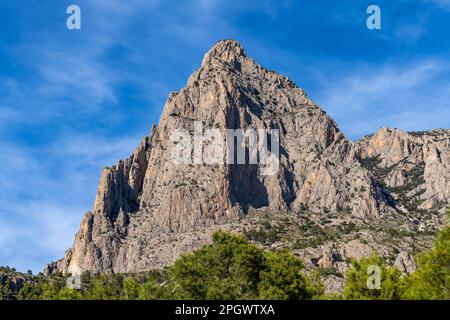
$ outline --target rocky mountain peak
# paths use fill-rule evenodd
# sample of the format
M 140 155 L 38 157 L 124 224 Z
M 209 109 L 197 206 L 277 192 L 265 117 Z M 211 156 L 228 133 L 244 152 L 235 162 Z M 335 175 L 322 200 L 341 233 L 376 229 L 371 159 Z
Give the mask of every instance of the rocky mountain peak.
M 289 79 L 275 72 L 267 70 L 248 57 L 240 44 L 233 40 L 223 40 L 214 45 L 205 56 L 199 69 L 192 74 L 186 87 L 169 96 L 159 122 L 129 158 L 103 170 L 93 210 L 85 215 L 73 246 L 62 260 L 49 265 L 49 269 L 56 269 L 63 272 L 75 272 L 87 270 L 97 272 L 132 272 L 164 267 L 180 255 L 207 243 L 214 229 L 244 223 L 250 213 L 267 210 L 294 216 L 310 214 L 376 220 L 396 215 L 401 208 L 399 203 L 392 201 L 379 179 L 370 159 L 386 155 L 386 165 L 408 154 L 420 153 L 415 145 L 400 137 L 396 138 L 387 132 L 353 143 L 346 138 L 332 119 Z M 172 153 L 178 142 L 173 139 L 175 131 L 194 133 L 199 123 L 203 129 L 218 128 L 221 138 L 226 139 L 226 130 L 266 130 L 269 136 L 275 129 L 279 134 L 279 152 L 274 173 L 270 175 L 262 175 L 259 164 L 207 163 L 191 161 L 195 151 L 188 153 L 188 162 L 174 163 Z M 436 180 L 428 189 L 427 196 L 444 200 L 448 193 L 441 194 L 436 191 L 441 182 Z M 449 168 L 430 162 L 441 174 Z M 444 149 L 439 152 L 441 159 L 448 159 Z M 200 147 L 200 152 L 208 148 L 208 142 Z M 387 159 L 390 151 L 396 159 Z M 195 144 L 195 140 L 189 140 L 188 145 Z
M 240 64 L 247 58 L 247 54 L 241 44 L 235 40 L 223 40 L 216 43 L 205 55 L 202 62 L 202 66 L 205 66 L 209 64 L 220 63 L 224 63 L 235 68 L 238 68 Z

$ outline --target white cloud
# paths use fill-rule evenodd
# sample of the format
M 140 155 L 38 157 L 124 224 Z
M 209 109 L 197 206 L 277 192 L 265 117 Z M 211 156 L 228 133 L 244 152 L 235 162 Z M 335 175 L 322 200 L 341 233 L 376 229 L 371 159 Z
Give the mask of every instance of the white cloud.
M 57 138 L 38 148 L 8 144 L 6 139 L 0 140 L 0 190 L 8 190 L 0 198 L 0 207 L 8 208 L 8 212 L 0 212 L 0 258 L 9 255 L 8 264 L 32 268 L 39 271 L 50 257 L 61 258 L 65 249 L 71 245 L 83 213 L 91 207 L 101 168 L 129 155 L 140 139 L 139 135 L 112 138 L 110 134 L 90 128 L 88 132 L 67 129 Z M 32 61 L 42 79 L 28 85 L 12 81 L 0 83 L 18 105 L 6 104 L 0 108 L 0 129 L 12 122 L 28 123 L 49 116 L 75 117 L 78 113 L 96 111 L 99 118 L 83 118 L 94 125 L 114 112 L 99 104 L 107 104 L 109 109 L 118 100 L 116 89 L 121 83 L 131 80 L 144 91 L 147 100 L 154 101 L 155 92 L 168 92 L 174 84 L 158 83 L 153 73 L 122 74 L 106 62 L 105 55 L 113 45 L 130 46 L 124 39 L 124 33 L 130 32 L 129 22 L 164 2 L 139 0 L 81 1 L 82 13 L 93 13 L 97 17 L 84 24 L 79 36 L 80 44 L 63 47 L 60 42 L 47 38 L 42 42 L 35 37 L 14 51 L 26 61 Z M 345 133 L 355 137 L 375 130 L 382 125 L 398 126 L 405 129 L 425 127 L 430 128 L 449 123 L 450 116 L 448 104 L 450 100 L 449 81 L 439 78 L 448 71 L 448 65 L 440 60 L 427 60 L 409 64 L 393 62 L 377 66 L 354 65 L 347 69 L 336 67 L 326 74 L 327 67 L 319 70 L 306 70 L 317 80 L 322 81 L 317 92 L 318 102 L 342 124 Z M 239 34 L 227 20 L 224 14 L 262 9 L 269 16 L 276 15 L 281 6 L 288 6 L 289 2 L 252 1 L 230 6 L 226 1 L 199 1 L 181 3 L 168 12 L 157 15 L 162 22 L 157 29 L 142 33 L 142 48 L 133 48 L 125 61 L 141 66 L 157 64 L 159 56 L 144 46 L 150 41 L 168 46 L 160 49 L 167 55 L 175 55 L 182 60 L 184 52 L 173 50 L 179 40 L 196 48 L 205 45 L 205 39 L 213 43 L 217 37 Z M 282 73 L 296 69 L 293 65 L 299 54 L 279 51 L 260 40 L 258 53 L 275 66 L 286 65 L 285 70 L 276 69 Z M 424 35 L 420 25 L 399 25 L 392 40 L 408 36 L 414 41 Z M 394 110 L 391 116 L 383 118 L 382 109 Z M 55 97 L 64 100 L 64 104 L 49 104 Z M 249 40 L 250 47 L 257 48 L 258 40 Z M 303 70 L 310 60 L 296 63 Z M 433 0 L 444 8 L 449 1 Z M 69 98 L 79 104 L 66 103 Z M 427 106 L 433 106 L 433 112 L 428 111 Z M 169 44 L 160 39 L 170 39 Z
M 4 141 L 0 143 L 0 176 L 0 190 L 8 190 L 0 198 L 0 264 L 14 266 L 23 271 L 30 269 L 36 272 L 41 271 L 46 263 L 53 259 L 61 258 L 67 248 L 71 247 L 75 235 L 84 212 L 91 209 L 99 179 L 101 167 L 115 163 L 120 159 L 127 158 L 140 141 L 141 136 L 133 136 L 116 139 L 107 137 L 97 132 L 87 134 L 73 131 L 66 131 L 52 144 L 46 147 L 36 148 L 9 144 Z
M 43 60 L 48 63 L 39 66 L 39 70 L 46 81 L 39 86 L 38 92 L 47 98 L 51 98 L 66 97 L 84 104 L 88 102 L 95 105 L 105 102 L 116 102 L 116 97 L 113 88 L 114 83 L 117 81 L 117 77 L 106 68 L 100 64 L 85 56 L 71 55 L 66 52 L 44 52 Z
M 55 206 L 55 204 L 49 203 L 42 201 L 24 202 L 9 203 L 7 206 L 7 212 L 14 212 L 16 216 L 14 221 L 6 222 L 8 236 L 0 241 L 0 250 L 7 250 L 13 243 L 15 247 L 20 246 L 17 240 L 21 238 L 26 239 L 28 245 L 32 245 L 47 251 L 48 255 L 57 255 L 67 249 L 67 244 L 73 241 L 74 234 L 76 227 L 80 222 L 78 208 L 74 208 L 69 206 Z M 20 251 L 15 253 L 20 255 Z M 3 202 L 2 205 L 7 205 Z
M 396 127 L 406 130 L 424 129 L 432 129 L 438 127 L 450 127 L 450 80 L 448 76 L 450 72 L 450 63 L 436 59 L 419 61 L 408 64 L 404 64 L 391 62 L 380 66 L 366 66 L 356 65 L 339 77 L 333 77 L 322 83 L 318 100 L 319 104 L 335 118 L 345 133 L 354 138 L 370 133 L 385 125 Z
M 2 221 L 0 228 L 0 255 L 2 258 L 0 265 L 8 265 L 20 268 L 21 272 L 31 268 L 35 272 L 42 271 L 46 262 L 62 257 L 65 251 L 72 242 L 80 220 L 78 208 L 53 204 L 41 201 L 27 202 L 1 203 L 2 207 L 8 209 L 0 213 L 0 217 Z M 15 216 L 6 217 L 12 214 Z M 48 259 L 48 261 L 43 261 L 43 259 Z
M 127 158 L 140 143 L 142 137 L 136 135 L 119 138 L 109 138 L 93 132 L 87 133 L 77 133 L 73 131 L 67 131 L 45 151 L 52 158 L 70 162 L 77 166 L 96 167 L 108 165 L 109 166 L 121 159 Z
M 139 13 L 140 8 L 149 6 L 149 1 L 93 1 L 82 4 L 82 14 L 96 9 L 99 17 L 90 24 L 84 24 L 78 38 L 80 44 L 68 46 L 47 36 L 40 40 L 39 34 L 13 48 L 16 60 L 28 67 L 35 77 L 30 80 L 20 83 L 10 79 L 0 79 L 0 92 L 5 100 L 0 108 L 0 185 L 0 240 L 0 265 L 7 264 L 25 270 L 29 268 L 39 272 L 50 259 L 62 258 L 65 250 L 71 246 L 83 214 L 92 207 L 101 168 L 129 156 L 140 141 L 142 135 L 122 136 L 118 133 L 99 130 L 101 122 L 118 115 L 112 109 L 118 102 L 116 87 L 134 77 L 118 73 L 123 68 L 115 68 L 105 56 L 112 45 L 120 43 L 124 31 L 132 16 Z M 9 130 L 13 123 L 15 131 L 35 132 L 36 136 L 24 141 L 33 141 L 34 146 L 19 141 Z M 37 123 L 47 131 L 46 124 L 57 127 L 53 136 L 41 138 L 35 127 Z M 80 125 L 80 119 L 92 123 L 89 131 L 69 129 Z M 77 118 L 69 123 L 68 127 L 57 123 L 60 118 Z M 140 78 L 135 81 L 147 83 Z M 99 118 L 91 118 L 93 113 Z M 33 129 L 27 126 L 33 123 Z

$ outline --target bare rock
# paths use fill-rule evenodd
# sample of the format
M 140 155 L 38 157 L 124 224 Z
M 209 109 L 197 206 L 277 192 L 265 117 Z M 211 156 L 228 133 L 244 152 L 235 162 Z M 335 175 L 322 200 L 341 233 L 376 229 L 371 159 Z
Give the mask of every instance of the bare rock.
M 324 248 L 321 253 L 318 257 L 314 259 L 314 264 L 322 268 L 330 268 L 335 267 L 337 262 L 341 261 L 341 259 L 340 255 L 337 250 L 329 248 Z
M 342 245 L 342 249 L 343 253 L 342 255 L 346 258 L 353 258 L 357 260 L 364 258 L 370 257 L 374 251 L 372 247 L 359 241 L 360 240 L 352 240 Z
M 374 174 L 364 163 L 364 159 L 378 156 L 381 160 L 380 168 L 394 165 L 406 158 L 419 166 L 424 163 L 425 192 L 422 207 L 432 206 L 450 197 L 448 161 L 450 148 L 444 147 L 448 140 L 426 136 L 419 138 L 402 132 L 385 130 L 355 144 L 344 135 L 331 118 L 288 78 L 262 67 L 249 57 L 238 42 L 231 40 L 217 42 L 205 56 L 199 69 L 191 75 L 185 88 L 169 95 L 158 125 L 153 127 L 149 136 L 145 137 L 130 157 L 102 171 L 98 190 L 92 210 L 85 215 L 72 247 L 61 260 L 48 268 L 63 272 L 128 272 L 148 270 L 165 266 L 184 253 L 195 249 L 209 241 L 211 232 L 217 228 L 244 219 L 250 210 L 263 208 L 283 212 L 297 212 L 305 208 L 312 212 L 351 216 L 367 220 L 378 220 L 396 214 L 396 209 Z M 171 137 L 176 129 L 194 133 L 196 121 L 205 127 L 220 129 L 225 140 L 225 129 L 277 129 L 280 133 L 280 147 L 279 170 L 272 176 L 262 175 L 257 165 L 199 164 L 175 164 L 170 155 L 176 144 Z M 354 241 L 345 245 L 345 256 L 358 257 L 367 255 L 370 249 L 360 242 Z M 390 184 L 398 186 L 409 182 L 407 167 L 391 178 Z M 326 252 L 321 259 L 321 265 L 333 265 L 333 253 Z
M 409 209 L 406 211 L 417 210 L 442 209 L 450 203 L 450 130 L 441 129 L 424 132 L 405 132 L 398 129 L 383 128 L 373 135 L 363 138 L 356 143 L 359 155 L 370 170 L 375 173 L 376 177 L 388 186 L 388 190 L 399 203 Z
M 345 284 L 345 279 L 341 277 L 331 275 L 329 276 L 324 278 L 323 281 L 325 288 L 325 292 L 328 293 L 340 293 L 344 290 Z
M 395 261 L 394 266 L 398 268 L 402 273 L 406 274 L 410 274 L 416 271 L 417 270 L 417 266 L 415 262 L 413 256 L 408 253 L 403 251 L 398 254 L 398 255 Z

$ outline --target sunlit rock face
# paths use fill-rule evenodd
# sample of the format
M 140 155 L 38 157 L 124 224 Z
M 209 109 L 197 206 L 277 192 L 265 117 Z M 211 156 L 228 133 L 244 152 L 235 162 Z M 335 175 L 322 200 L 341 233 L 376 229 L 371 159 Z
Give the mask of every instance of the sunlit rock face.
M 419 186 L 426 189 L 420 196 L 422 208 L 432 207 L 450 198 L 448 131 L 433 137 L 426 134 L 419 136 L 386 129 L 356 143 L 351 142 L 337 127 L 333 120 L 288 78 L 262 67 L 249 57 L 237 41 L 228 40 L 218 42 L 206 54 L 199 69 L 191 75 L 185 88 L 169 95 L 158 125 L 153 127 L 149 136 L 145 137 L 131 156 L 111 167 L 103 169 L 93 210 L 85 215 L 72 247 L 62 260 L 48 265 L 47 272 L 57 271 L 76 273 L 87 270 L 95 272 L 132 272 L 160 268 L 169 264 L 182 254 L 208 243 L 211 233 L 216 229 L 244 221 L 250 210 L 276 210 L 295 214 L 302 210 L 318 213 L 327 212 L 368 220 L 375 220 L 398 214 L 403 208 L 393 200 L 383 184 L 390 186 L 410 185 L 409 172 L 417 167 L 423 168 L 423 182 Z M 174 147 L 173 132 L 177 130 L 194 131 L 195 123 L 200 123 L 203 128 L 217 128 L 225 135 L 226 129 L 265 129 L 279 131 L 279 165 L 273 175 L 263 175 L 257 164 L 175 164 L 172 157 Z M 393 166 L 406 159 L 400 166 L 381 179 L 372 171 Z M 366 159 L 378 159 L 373 167 L 368 166 Z

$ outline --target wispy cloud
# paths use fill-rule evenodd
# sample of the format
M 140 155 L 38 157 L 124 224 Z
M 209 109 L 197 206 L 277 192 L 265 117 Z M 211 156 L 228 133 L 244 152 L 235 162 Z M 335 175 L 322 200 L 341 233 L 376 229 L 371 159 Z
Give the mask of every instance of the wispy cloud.
M 447 9 L 448 1 L 424 0 L 413 14 L 397 14 L 406 10 L 407 0 L 399 2 L 384 1 L 383 12 L 384 25 L 381 32 L 365 32 L 365 8 L 342 1 L 333 6 L 321 0 L 313 6 L 293 1 L 229 1 L 95 0 L 78 0 L 82 10 L 82 31 L 67 31 L 64 24 L 65 5 L 48 5 L 48 10 L 40 10 L 41 3 L 25 1 L 28 5 L 0 4 L 0 13 L 17 14 L 4 26 L 0 48 L 0 177 L 0 263 L 38 270 L 51 259 L 62 256 L 64 249 L 70 246 L 82 214 L 91 207 L 101 168 L 129 155 L 134 147 L 157 119 L 168 93 L 184 85 L 188 75 L 198 66 L 205 51 L 215 42 L 223 38 L 236 38 L 243 41 L 248 52 L 264 65 L 289 76 L 308 91 L 337 121 L 345 133 L 353 139 L 384 125 L 413 129 L 449 126 L 450 77 L 446 58 L 428 58 L 416 49 L 426 40 L 433 41 L 431 47 L 440 50 L 439 43 L 432 36 L 436 34 L 430 26 L 433 22 L 426 11 L 437 13 Z M 397 47 L 410 45 L 412 53 L 401 58 L 402 51 Z M 424 7 L 425 1 L 433 2 L 434 11 Z M 25 9 L 35 13 L 31 16 L 24 15 Z
M 127 157 L 138 143 L 141 137 L 135 136 L 109 140 L 94 134 L 79 134 L 69 130 L 63 134 L 52 144 L 44 148 L 34 148 L 9 144 L 5 142 L 0 142 L 0 176 L 0 189 L 9 191 L 0 198 L 0 265 L 15 266 L 22 270 L 31 269 L 36 272 L 41 271 L 45 263 L 63 256 L 65 250 L 71 246 L 82 216 L 84 212 L 91 209 L 100 172 L 101 167 L 115 163 L 119 159 Z
M 429 59 L 406 64 L 392 62 L 382 65 L 356 65 L 337 78 L 328 79 L 322 86 L 322 95 L 318 97 L 318 102 L 338 120 L 344 132 L 354 139 L 372 132 L 385 125 L 396 127 L 406 130 L 429 129 L 436 127 L 450 127 L 450 121 L 450 66 L 448 62 L 437 59 Z M 440 112 L 439 117 L 436 112 Z
M 44 261 L 44 257 L 50 260 L 55 259 L 61 256 L 67 248 L 67 244 L 73 240 L 73 235 L 76 231 L 79 221 L 78 208 L 60 204 L 55 207 L 55 204 L 42 201 L 30 202 L 0 203 L 4 209 L 0 213 L 0 218 L 2 221 L 0 228 L 0 254 L 2 258 L 0 264 L 14 266 L 19 266 L 23 271 L 24 267 L 31 269 L 36 272 L 42 271 Z
M 428 3 L 436 5 L 441 8 L 446 10 L 450 10 L 450 0 L 423 0 L 427 3 Z
M 48 99 L 57 99 L 63 97 L 79 103 L 85 105 L 87 102 L 94 106 L 106 102 L 113 103 L 117 101 L 113 87 L 118 80 L 116 75 L 102 65 L 85 56 L 75 55 L 70 55 L 65 52 L 50 52 L 46 51 L 42 60 L 48 63 L 39 66 L 38 69 L 44 80 L 40 85 L 37 93 Z
M 121 129 L 132 109 L 132 101 L 128 98 L 122 107 L 121 86 L 131 86 L 130 92 L 141 96 L 137 108 L 157 114 L 157 110 L 149 110 L 145 103 L 162 108 L 161 96 L 166 96 L 171 89 L 165 82 L 153 78 L 152 72 L 142 72 L 141 67 L 157 69 L 165 73 L 164 66 L 153 63 L 145 53 L 152 51 L 143 32 L 142 43 L 135 44 L 134 50 L 126 40 L 130 26 L 141 10 L 149 10 L 160 1 L 90 1 L 81 3 L 83 18 L 95 12 L 95 18 L 88 19 L 79 33 L 69 33 L 63 29 L 58 31 L 60 41 L 38 33 L 8 49 L 14 52 L 15 63 L 25 67 L 32 78 L 3 78 L 0 82 L 2 101 L 0 108 L 0 191 L 0 265 L 7 264 L 23 270 L 30 268 L 36 271 L 41 271 L 46 262 L 63 256 L 65 250 L 71 245 L 83 213 L 90 209 L 94 198 L 101 167 L 115 162 L 128 156 L 151 126 L 150 114 L 144 130 L 126 123 L 127 130 Z M 186 32 L 187 22 L 171 20 L 170 16 L 162 14 L 168 22 L 154 36 L 162 32 L 179 36 Z M 54 129 L 51 135 L 28 137 L 40 127 L 44 130 Z M 126 55 L 116 61 L 115 50 L 124 50 Z M 196 34 L 203 28 L 198 24 L 189 34 Z M 199 17 L 203 15 L 191 8 L 190 13 Z M 214 21 L 212 12 L 207 18 L 209 24 Z M 67 37 L 73 37 L 71 41 L 62 41 Z

